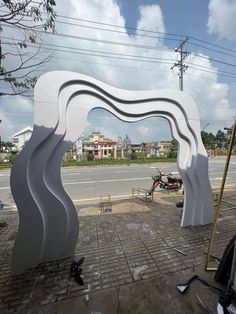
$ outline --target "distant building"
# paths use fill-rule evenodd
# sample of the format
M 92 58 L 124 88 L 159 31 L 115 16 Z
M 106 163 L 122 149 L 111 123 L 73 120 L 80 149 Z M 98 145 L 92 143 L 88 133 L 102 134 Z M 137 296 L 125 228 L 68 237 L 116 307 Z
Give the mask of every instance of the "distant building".
M 152 157 L 167 156 L 170 150 L 171 145 L 171 141 L 161 141 L 159 142 L 155 142 L 136 144 L 131 144 L 131 150 L 135 151 L 136 153 L 143 154 L 143 156 L 148 157 Z
M 170 150 L 172 143 L 171 145 L 171 141 L 161 141 L 158 143 L 159 149 L 159 155 L 162 156 L 167 156 L 170 151 Z
M 95 159 L 103 159 L 112 158 L 116 159 L 117 157 L 117 142 L 111 139 L 107 138 L 99 132 L 98 131 L 96 132 L 92 132 L 88 137 L 84 138 L 83 143 L 83 155 L 86 156 L 88 152 L 92 152 L 94 156 Z
M 72 159 L 80 161 L 82 159 L 87 159 L 88 153 L 91 152 L 95 159 L 117 159 L 130 158 L 131 152 L 133 151 L 137 153 L 139 157 L 144 157 L 151 158 L 149 157 L 168 156 L 171 146 L 171 141 L 159 141 L 147 143 L 133 144 L 131 142 L 127 144 L 120 136 L 115 140 L 105 137 L 102 133 L 98 131 L 94 131 L 89 135 L 85 137 L 81 136 L 70 148 L 65 155 L 65 159 Z
M 132 144 L 131 142 L 130 149 L 130 150 L 136 152 L 137 153 L 141 153 L 142 152 L 142 148 L 141 144 Z
M 152 143 L 148 143 L 147 146 L 147 157 L 158 157 L 160 156 L 160 152 L 161 146 L 160 147 L 159 142 L 150 142 Z
M 12 142 L 16 147 L 19 150 L 21 150 L 26 143 L 30 138 L 32 134 L 33 130 L 31 127 L 27 127 L 25 128 L 11 136 Z

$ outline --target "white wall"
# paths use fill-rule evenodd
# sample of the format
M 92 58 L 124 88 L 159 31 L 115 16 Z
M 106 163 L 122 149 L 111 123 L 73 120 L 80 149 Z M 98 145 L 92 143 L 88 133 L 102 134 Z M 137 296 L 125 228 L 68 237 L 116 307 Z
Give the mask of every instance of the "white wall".
M 23 132 L 25 133 L 19 134 L 19 135 L 14 137 L 14 139 L 18 139 L 18 142 L 14 141 L 13 141 L 17 147 L 19 151 L 20 150 L 22 149 L 22 148 L 25 144 L 30 138 L 32 134 L 32 132 L 28 130 L 28 131 Z

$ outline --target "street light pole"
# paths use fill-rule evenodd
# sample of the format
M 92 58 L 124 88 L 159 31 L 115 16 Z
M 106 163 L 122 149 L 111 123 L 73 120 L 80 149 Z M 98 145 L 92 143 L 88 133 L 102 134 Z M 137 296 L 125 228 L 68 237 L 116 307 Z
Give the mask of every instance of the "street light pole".
M 1 152 L 1 146 L 2 148 L 1 141 L 2 143 L 1 138 L 1 134 L 0 137 L 0 154 Z M 0 124 L 2 122 L 1 118 L 0 120 Z
M 206 127 L 210 125 L 210 123 L 208 123 L 205 125 L 204 126 L 202 129 L 203 132 L 206 128 Z

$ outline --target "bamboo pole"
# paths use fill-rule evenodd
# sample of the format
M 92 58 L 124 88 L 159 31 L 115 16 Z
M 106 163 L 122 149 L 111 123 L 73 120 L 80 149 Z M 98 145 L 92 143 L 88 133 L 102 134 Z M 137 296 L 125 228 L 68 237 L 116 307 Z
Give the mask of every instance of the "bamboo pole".
M 206 258 L 205 269 L 207 271 L 216 271 L 218 267 L 208 267 L 210 256 L 211 258 L 211 253 L 213 245 L 218 219 L 220 207 L 223 195 L 228 169 L 232 151 L 233 146 L 234 142 L 236 127 L 236 121 L 235 119 L 232 129 L 229 148 L 225 165 L 224 169 L 223 178 L 222 177 L 220 192 L 218 196 L 217 205 L 215 209 L 215 213 L 213 222 L 213 226 L 210 239 L 209 242 L 207 254 Z

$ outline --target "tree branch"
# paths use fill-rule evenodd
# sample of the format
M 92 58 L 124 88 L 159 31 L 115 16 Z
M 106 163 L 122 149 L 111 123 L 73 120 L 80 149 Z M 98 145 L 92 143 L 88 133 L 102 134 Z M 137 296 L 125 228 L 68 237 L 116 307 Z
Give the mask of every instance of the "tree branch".
M 35 44 L 40 35 L 35 31 L 38 30 L 40 31 L 55 30 L 55 21 L 56 15 L 53 8 L 55 4 L 55 0 L 39 0 L 39 2 L 35 2 L 35 0 L 2 0 L 0 6 L 1 13 L 0 16 L 0 33 L 4 26 L 9 27 L 16 28 L 22 32 L 24 39 L 20 39 L 18 43 L 5 42 L 4 44 L 13 49 L 15 49 L 15 51 L 8 50 L 0 55 L 0 81 L 3 82 L 8 83 L 12 90 L 12 92 L 4 91 L 0 92 L 0 96 L 9 95 L 23 95 L 28 93 L 34 86 L 36 81 L 36 76 L 32 78 L 33 72 L 38 72 L 40 66 L 51 60 L 51 56 L 43 57 L 40 53 L 43 48 L 40 46 L 36 47 L 36 53 L 32 52 L 30 55 L 21 52 L 30 46 L 27 42 L 28 40 L 31 44 Z M 7 68 L 3 65 L 3 61 L 8 60 L 8 57 L 12 57 L 14 61 L 18 57 L 18 62 L 14 68 L 9 61 Z M 43 18 L 44 11 L 47 15 L 47 17 Z M 3 44 L 0 40 L 0 49 Z M 10 38 L 4 38 L 8 40 Z M 4 13 L 4 8 L 6 9 Z

